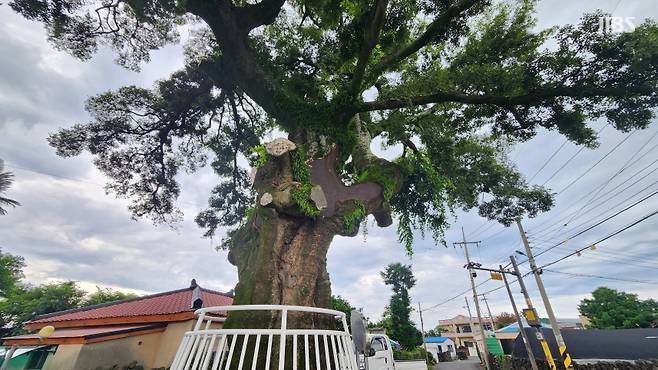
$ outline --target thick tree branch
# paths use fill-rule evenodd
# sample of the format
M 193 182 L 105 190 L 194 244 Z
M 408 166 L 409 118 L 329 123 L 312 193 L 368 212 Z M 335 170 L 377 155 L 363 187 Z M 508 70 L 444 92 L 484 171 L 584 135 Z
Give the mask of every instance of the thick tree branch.
M 270 24 L 274 22 L 285 2 L 285 0 L 263 0 L 255 4 L 247 4 L 241 7 L 235 8 L 236 17 L 244 29 L 248 31 L 261 26 Z
M 617 97 L 629 96 L 634 94 L 649 95 L 655 94 L 654 89 L 646 84 L 637 86 L 615 87 L 588 87 L 576 86 L 549 88 L 522 95 L 511 96 L 481 95 L 466 94 L 458 92 L 438 92 L 434 94 L 384 100 L 377 100 L 370 102 L 362 102 L 355 106 L 355 112 L 362 112 L 395 109 L 436 103 L 453 102 L 467 104 L 490 104 L 507 108 L 520 105 L 532 105 L 548 99 L 559 97 L 584 98 L 612 96 Z
M 369 13 L 369 21 L 364 31 L 363 38 L 356 67 L 352 80 L 352 84 L 350 90 L 350 95 L 354 96 L 360 92 L 364 73 L 372 51 L 379 41 L 379 37 L 388 5 L 388 0 L 375 0 L 375 3 Z
M 302 111 L 304 106 L 312 104 L 302 99 L 297 99 L 278 85 L 274 78 L 266 73 L 256 61 L 248 47 L 247 38 L 248 31 L 239 23 L 237 10 L 224 1 L 218 0 L 190 0 L 187 4 L 187 10 L 191 13 L 200 17 L 208 24 L 217 40 L 222 46 L 222 50 L 231 50 L 210 63 L 206 70 L 215 80 L 219 80 L 220 84 L 228 83 L 237 85 L 252 99 L 273 117 L 278 120 L 284 125 L 301 126 L 308 124 L 290 107 L 299 107 Z M 269 3 L 270 9 L 274 9 L 279 0 L 264 0 L 262 7 Z
M 374 81 L 384 72 L 388 69 L 396 65 L 411 55 L 415 53 L 433 40 L 446 34 L 453 25 L 455 20 L 459 18 L 462 14 L 475 5 L 485 0 L 461 0 L 456 4 L 449 7 L 427 27 L 424 33 L 410 44 L 400 49 L 396 52 L 387 56 L 370 70 L 368 77 L 368 81 Z

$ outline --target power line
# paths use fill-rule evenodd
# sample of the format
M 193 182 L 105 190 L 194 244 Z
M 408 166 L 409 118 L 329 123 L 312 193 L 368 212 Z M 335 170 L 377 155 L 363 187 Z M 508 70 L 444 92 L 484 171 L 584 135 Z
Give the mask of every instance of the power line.
M 618 278 L 606 276 L 587 274 L 577 273 L 573 273 L 548 269 L 543 269 L 543 271 L 548 272 L 566 275 L 574 277 L 578 277 L 595 278 L 607 280 L 627 282 L 631 282 L 649 284 L 658 284 L 658 281 L 652 281 L 633 279 Z
M 597 197 L 602 190 L 615 178 L 626 170 L 628 166 L 635 158 L 649 143 L 655 139 L 658 134 L 658 131 L 657 131 L 639 148 L 635 152 L 622 166 L 618 171 L 609 178 L 603 185 L 599 186 L 599 188 L 590 199 L 590 200 L 577 210 L 572 216 L 565 224 L 568 224 L 575 218 L 579 215 L 581 211 L 598 198 Z M 654 146 L 654 147 L 650 149 L 642 156 L 638 160 L 645 156 L 658 146 Z
M 585 147 L 581 146 L 576 153 L 575 153 L 557 170 L 547 179 L 542 183 L 542 186 L 549 182 L 552 179 L 568 165 L 574 158 L 580 154 Z M 598 136 L 605 128 L 609 126 L 609 123 L 608 123 L 602 127 L 597 133 Z
M 637 192 L 624 199 L 596 215 L 581 223 L 569 230 L 570 232 L 588 223 L 614 209 L 618 206 L 624 203 L 640 194 L 649 189 L 658 183 L 658 181 L 656 181 L 641 189 Z M 600 203 L 595 207 L 590 209 L 581 216 L 587 214 L 605 204 L 610 200 L 614 198 L 618 195 L 623 193 L 623 191 L 616 195 L 608 198 Z M 555 225 L 535 235 L 537 236 L 541 235 L 544 236 L 549 233 L 550 230 L 555 227 Z M 546 239 L 547 240 L 555 239 L 556 232 Z
M 627 230 L 648 219 L 658 214 L 658 211 L 655 211 L 641 218 L 619 230 L 585 247 L 578 249 L 575 251 L 558 259 L 548 263 L 540 267 L 540 269 L 553 265 L 560 262 L 581 252 L 593 246 L 611 238 Z
M 550 162 L 561 150 L 568 142 L 568 139 L 565 139 L 564 141 L 552 154 L 544 163 L 533 175 L 528 181 L 528 182 L 532 182 L 532 181 Z
M 581 235 L 590 230 L 602 224 L 636 206 L 640 204 L 654 196 L 658 194 L 658 191 L 656 191 L 641 199 L 619 211 L 610 216 L 609 216 L 604 219 L 569 237 L 563 241 L 537 254 L 536 253 L 536 257 L 540 256 L 545 253 L 554 248 L 568 241 L 569 240 Z
M 454 300 L 460 298 L 465 294 L 471 292 L 471 288 L 469 288 L 464 291 L 451 298 L 447 299 L 446 300 L 434 305 L 423 309 L 423 311 L 429 311 L 433 310 Z M 481 286 L 490 281 L 491 281 L 491 278 L 488 278 L 488 279 L 476 285 L 476 288 Z
M 578 216 L 583 209 L 596 200 L 600 199 L 599 194 L 611 181 L 636 163 L 641 159 L 645 157 L 653 151 L 658 145 L 655 145 L 643 154 L 635 161 L 633 165 L 628 166 L 642 150 L 658 135 L 658 131 L 657 131 L 625 162 L 623 166 L 604 183 L 600 185 L 590 193 L 587 193 L 573 203 L 578 203 L 588 197 L 591 193 L 595 194 L 589 198 L 591 199 L 574 212 L 569 215 L 570 219 L 566 222 L 559 221 L 551 225 L 551 229 L 554 225 L 563 224 L 569 224 L 574 218 Z M 604 193 L 601 197 L 611 193 L 613 191 L 621 186 L 658 161 L 656 158 L 652 163 L 638 171 L 612 189 Z M 635 184 L 648 175 L 647 173 L 646 175 L 636 181 L 632 184 Z M 652 173 L 657 169 L 653 169 Z M 537 226 L 544 225 L 545 223 Z
M 559 195 L 568 189 L 582 178 L 604 160 L 620 146 L 630 138 L 638 130 L 635 130 L 630 133 L 609 151 L 601 158 L 585 171 L 575 179 L 566 186 L 561 189 L 556 195 Z
M 603 205 L 608 203 L 611 200 L 624 193 L 624 192 L 640 182 L 653 173 L 658 171 L 658 166 L 656 168 L 647 173 L 624 188 L 608 197 L 596 203 L 595 206 L 589 209 L 580 215 L 581 217 L 593 211 Z M 658 158 L 652 162 L 652 163 L 638 171 L 628 178 L 613 188 L 601 195 L 599 199 L 612 193 L 621 186 L 652 165 L 658 162 Z M 562 223 L 562 220 L 558 220 L 547 227 L 543 230 L 533 235 L 537 236 L 548 234 L 555 227 Z M 618 203 L 617 205 L 621 204 L 654 185 L 656 181 L 648 186 L 642 189 L 638 192 Z M 607 210 L 593 217 L 595 218 L 601 216 L 614 207 L 612 207 Z M 548 220 L 534 227 L 538 228 L 544 225 L 552 219 L 546 219 Z M 586 197 L 583 197 L 573 203 L 577 203 Z M 569 214 L 573 216 L 573 213 Z

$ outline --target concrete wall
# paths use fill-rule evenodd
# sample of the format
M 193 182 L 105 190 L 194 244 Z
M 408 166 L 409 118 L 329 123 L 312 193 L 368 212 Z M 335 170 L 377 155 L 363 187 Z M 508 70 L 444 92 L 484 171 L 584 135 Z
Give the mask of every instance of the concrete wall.
M 90 370 L 99 367 L 110 367 L 114 365 L 124 366 L 134 362 L 136 362 L 147 369 L 152 368 L 152 361 L 154 354 L 159 346 L 162 333 L 147 334 L 95 343 L 82 345 L 79 355 L 75 364 L 75 370 Z
M 67 345 L 59 345 L 54 355 L 48 358 L 43 368 L 45 370 L 63 370 L 74 369 L 78 357 L 83 345 L 81 344 L 69 344 Z
M 192 330 L 195 322 L 195 320 L 186 321 L 168 324 L 166 330 L 160 334 L 160 342 L 157 351 L 154 352 L 152 360 L 152 368 L 169 367 L 173 361 L 175 355 L 179 345 L 185 332 Z
M 54 356 L 48 359 L 44 366 L 44 370 L 90 370 L 100 367 L 110 367 L 116 365 L 120 367 L 136 362 L 146 369 L 169 367 L 173 360 L 183 336 L 186 331 L 192 330 L 196 320 L 169 323 L 163 332 L 152 333 L 88 344 L 65 344 L 59 345 Z M 211 328 L 221 328 L 222 324 L 213 324 Z
M 438 352 L 443 352 L 445 353 L 450 352 L 451 357 L 456 357 L 456 347 L 453 341 L 448 339 L 442 343 L 426 343 L 427 349 L 430 354 L 438 361 Z M 452 349 L 449 349 L 448 345 L 452 345 Z

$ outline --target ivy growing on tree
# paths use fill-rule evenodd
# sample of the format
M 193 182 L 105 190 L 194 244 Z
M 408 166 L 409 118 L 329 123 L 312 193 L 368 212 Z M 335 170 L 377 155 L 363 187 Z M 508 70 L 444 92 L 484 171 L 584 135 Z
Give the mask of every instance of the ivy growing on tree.
M 381 228 L 397 222 L 400 241 L 410 254 L 416 230 L 441 240 L 454 209 L 476 210 L 483 217 L 508 225 L 522 216 L 533 217 L 553 206 L 550 190 L 526 182 L 505 154 L 511 145 L 528 140 L 543 130 L 558 132 L 578 145 L 598 146 L 591 122 L 604 119 L 621 132 L 646 128 L 654 116 L 658 75 L 658 26 L 649 20 L 627 33 L 599 33 L 599 13 L 585 14 L 579 23 L 541 30 L 535 25 L 533 1 L 494 2 L 489 0 L 85 0 L 12 0 L 9 6 L 27 18 L 44 24 L 51 44 L 85 61 L 101 48 L 114 48 L 120 65 L 136 70 L 149 59 L 151 51 L 178 40 L 181 25 L 193 30 L 184 48 L 185 67 L 156 83 L 151 89 L 129 86 L 88 98 L 89 122 L 70 124 L 50 136 L 50 142 L 63 157 L 91 152 L 96 166 L 107 175 L 109 192 L 133 200 L 130 209 L 135 217 L 149 217 L 158 222 L 174 222 L 183 216 L 177 206 L 181 178 L 209 165 L 218 177 L 207 207 L 195 219 L 208 236 L 220 234 L 239 275 L 235 303 L 278 303 L 330 307 L 332 298 L 325 258 L 334 235 L 356 236 L 361 220 L 372 215 Z M 373 141 L 400 148 L 391 161 L 371 151 Z M 267 144 L 263 142 L 268 133 L 286 137 Z M 250 173 L 247 158 L 258 171 Z

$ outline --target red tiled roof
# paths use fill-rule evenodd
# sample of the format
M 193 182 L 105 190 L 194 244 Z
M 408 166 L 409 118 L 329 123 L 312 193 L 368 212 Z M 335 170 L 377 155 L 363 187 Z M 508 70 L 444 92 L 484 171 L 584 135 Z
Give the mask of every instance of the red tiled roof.
M 34 326 L 35 324 L 84 320 L 93 320 L 140 316 L 167 315 L 194 311 L 192 305 L 193 287 L 183 289 L 146 296 L 132 299 L 59 312 L 38 316 L 25 324 Z M 233 298 L 223 293 L 201 288 L 202 307 L 232 305 Z

